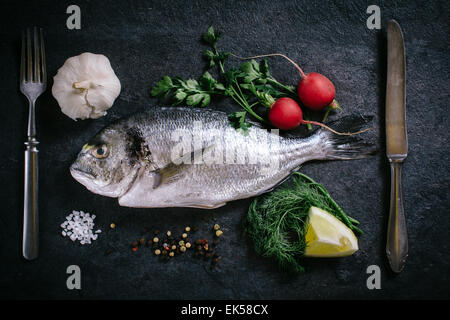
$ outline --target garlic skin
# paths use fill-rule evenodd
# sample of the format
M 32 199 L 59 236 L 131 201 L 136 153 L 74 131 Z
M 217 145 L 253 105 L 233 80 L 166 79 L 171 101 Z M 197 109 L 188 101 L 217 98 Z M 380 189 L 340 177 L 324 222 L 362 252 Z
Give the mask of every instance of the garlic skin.
M 81 54 L 67 59 L 54 77 L 54 83 L 52 89 L 52 94 L 57 101 L 60 107 L 62 112 L 74 120 L 91 118 L 95 119 L 100 117 L 106 115 L 106 110 L 110 108 L 119 94 L 121 89 L 121 85 L 110 64 L 109 59 L 105 56 L 100 54 L 86 53 Z

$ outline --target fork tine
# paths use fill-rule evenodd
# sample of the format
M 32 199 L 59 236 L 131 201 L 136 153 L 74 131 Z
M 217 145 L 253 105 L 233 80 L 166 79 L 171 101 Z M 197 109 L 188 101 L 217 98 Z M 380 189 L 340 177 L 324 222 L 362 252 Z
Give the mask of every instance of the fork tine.
M 41 82 L 45 84 L 47 79 L 46 70 L 46 63 L 45 50 L 43 34 L 42 27 L 40 30 L 40 40 L 41 48 L 40 46 L 41 52 L 41 57 L 42 71 Z
M 31 29 L 27 28 L 27 40 L 26 38 L 27 46 L 27 77 L 26 81 L 31 82 L 32 80 L 32 59 L 31 40 L 30 30 Z
M 25 61 L 26 57 L 24 56 L 26 55 L 25 48 L 25 33 L 22 29 L 22 40 L 21 57 L 20 76 L 20 82 L 24 82 L 25 80 L 25 74 L 26 70 Z
M 34 37 L 33 35 L 34 41 L 34 81 L 36 82 L 40 82 L 40 53 L 39 42 L 37 28 L 38 27 L 34 27 Z

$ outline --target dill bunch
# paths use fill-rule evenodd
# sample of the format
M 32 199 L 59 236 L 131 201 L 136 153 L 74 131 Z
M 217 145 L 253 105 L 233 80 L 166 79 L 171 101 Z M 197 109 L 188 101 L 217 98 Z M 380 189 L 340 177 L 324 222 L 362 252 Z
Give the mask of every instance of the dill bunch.
M 336 204 L 324 187 L 302 173 L 295 172 L 290 184 L 285 184 L 273 191 L 258 197 L 251 203 L 245 223 L 245 230 L 253 240 L 255 251 L 262 256 L 274 259 L 282 269 L 297 272 L 303 272 L 304 268 L 300 265 L 300 260 L 304 253 L 306 245 L 305 237 L 306 233 L 308 210 L 313 206 L 320 208 L 332 214 L 352 230 L 357 233 L 362 234 L 362 230 L 357 227 L 358 221 L 350 217 Z

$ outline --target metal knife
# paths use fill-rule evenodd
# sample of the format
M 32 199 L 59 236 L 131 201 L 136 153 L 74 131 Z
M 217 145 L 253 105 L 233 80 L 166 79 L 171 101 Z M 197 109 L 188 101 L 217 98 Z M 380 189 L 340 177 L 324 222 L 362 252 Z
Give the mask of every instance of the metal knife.
M 401 177 L 401 171 L 403 162 L 407 156 L 408 148 L 405 111 L 406 96 L 405 87 L 406 78 L 405 51 L 402 31 L 398 23 L 394 20 L 390 20 L 387 24 L 387 76 L 386 99 L 386 135 L 387 157 L 390 163 L 391 181 L 390 206 L 387 235 L 386 252 L 391 269 L 397 273 L 401 272 L 405 264 L 408 253 L 408 245 L 406 224 L 403 203 Z

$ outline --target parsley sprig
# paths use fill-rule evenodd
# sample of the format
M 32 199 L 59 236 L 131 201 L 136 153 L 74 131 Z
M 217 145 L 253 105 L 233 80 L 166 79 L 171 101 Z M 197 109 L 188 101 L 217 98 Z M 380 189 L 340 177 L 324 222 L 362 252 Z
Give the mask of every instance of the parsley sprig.
M 211 94 L 225 94 L 225 89 L 224 85 L 216 81 L 209 72 L 205 72 L 198 81 L 194 79 L 189 79 L 185 81 L 179 77 L 171 78 L 168 76 L 164 76 L 151 91 L 152 96 L 157 97 L 162 100 L 167 99 L 171 100 L 173 105 L 177 105 L 184 102 L 189 106 L 199 106 L 204 107 L 210 104 Z
M 217 66 L 218 70 L 218 79 L 214 78 L 209 71 L 204 72 L 199 80 L 192 79 L 184 80 L 180 77 L 174 77 L 164 76 L 151 90 L 151 95 L 173 105 L 185 104 L 189 106 L 207 107 L 213 96 L 227 96 L 234 100 L 243 110 L 229 114 L 229 120 L 232 126 L 243 133 L 246 134 L 251 125 L 247 120 L 247 115 L 250 115 L 259 122 L 268 124 L 267 120 L 258 114 L 254 109 L 258 104 L 269 108 L 279 97 L 290 97 L 298 101 L 295 87 L 282 84 L 270 74 L 268 63 L 265 59 L 259 63 L 254 60 L 243 63 L 237 68 L 233 67 L 226 69 L 225 64 L 230 56 L 230 52 L 220 52 L 217 47 L 221 34 L 211 26 L 206 33 L 202 35 L 202 39 L 211 47 L 203 52 L 208 63 L 207 70 Z

